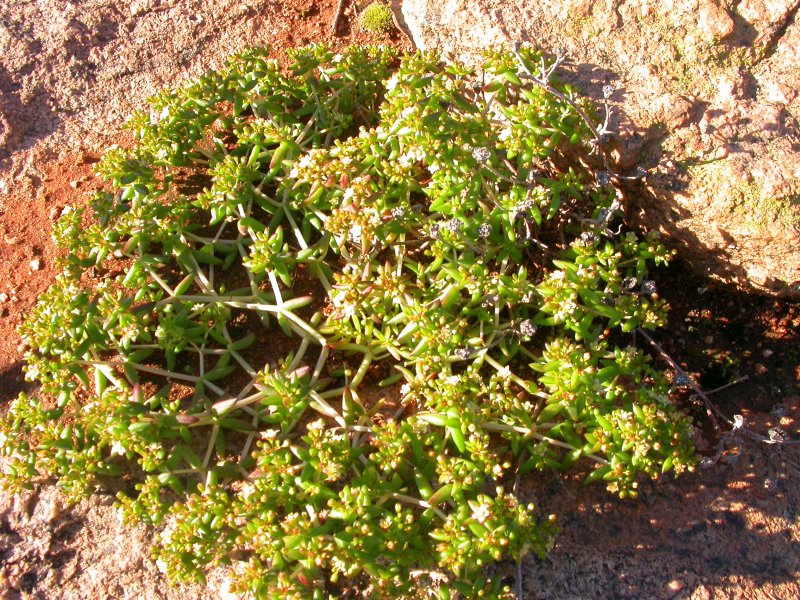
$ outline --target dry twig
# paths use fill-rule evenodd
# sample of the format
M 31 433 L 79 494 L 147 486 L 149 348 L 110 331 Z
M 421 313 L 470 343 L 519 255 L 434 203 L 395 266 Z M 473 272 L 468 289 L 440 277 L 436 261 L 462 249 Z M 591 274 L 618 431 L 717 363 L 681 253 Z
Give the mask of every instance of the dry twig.
M 657 352 L 663 360 L 667 362 L 679 375 L 683 376 L 697 396 L 702 399 L 705 404 L 708 414 L 712 417 L 715 427 L 719 428 L 716 417 L 722 418 L 731 428 L 721 440 L 721 445 L 729 435 L 735 431 L 739 431 L 758 442 L 781 446 L 791 446 L 800 445 L 800 440 L 786 440 L 783 433 L 778 428 L 770 430 L 770 435 L 766 436 L 759 434 L 744 426 L 745 421 L 742 415 L 735 415 L 733 420 L 726 416 L 710 399 L 707 393 L 702 390 L 679 364 L 648 334 L 642 328 L 638 328 L 636 332 L 644 337 Z M 745 380 L 745 376 L 736 381 L 716 389 L 708 393 L 714 393 Z
M 345 3 L 346 0 L 339 0 L 337 6 L 336 10 L 332 24 L 332 33 L 336 34 L 344 9 Z
M 608 159 L 603 147 L 607 142 L 611 133 L 608 128 L 611 111 L 608 101 L 608 96 L 604 96 L 604 103 L 605 115 L 603 124 L 598 126 L 584 109 L 568 95 L 563 93 L 550 84 L 550 80 L 553 74 L 565 59 L 559 50 L 554 61 L 549 67 L 545 65 L 544 58 L 540 67 L 538 75 L 534 74 L 525 63 L 519 53 L 521 42 L 517 42 L 511 46 L 520 68 L 518 74 L 520 78 L 531 81 L 552 95 L 566 103 L 574 110 L 584 122 L 593 136 L 591 142 L 596 148 L 605 169 L 609 176 L 619 180 L 637 180 L 646 175 L 646 171 L 638 169 L 636 175 L 630 176 L 622 175 L 615 171 Z

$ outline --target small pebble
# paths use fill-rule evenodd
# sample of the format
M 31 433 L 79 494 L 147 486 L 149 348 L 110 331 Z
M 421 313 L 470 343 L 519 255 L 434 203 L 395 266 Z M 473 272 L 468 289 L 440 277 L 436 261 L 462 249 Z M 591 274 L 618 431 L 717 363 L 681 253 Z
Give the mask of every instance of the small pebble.
M 74 181 L 70 181 L 69 185 L 74 189 L 76 189 L 79 187 L 80 183 L 80 181 L 78 180 L 72 180 Z
M 671 594 L 676 594 L 682 590 L 685 586 L 684 582 L 679 578 L 675 578 L 668 583 L 667 586 L 668 589 Z
M 768 368 L 762 364 L 757 362 L 754 366 L 754 371 L 755 369 L 756 374 L 761 375 L 767 372 L 768 372 Z
M 62 513 L 62 508 L 59 499 L 53 499 L 50 503 L 45 512 L 44 517 L 47 524 L 52 525 L 57 521 Z
M 29 262 L 31 270 L 36 271 L 40 270 L 42 267 L 42 263 L 41 259 L 37 258 L 34 259 Z
M 18 238 L 15 236 L 8 235 L 4 235 L 4 240 L 6 244 L 12 245 L 16 244 L 18 242 Z
M 762 352 L 762 356 L 765 358 L 770 358 L 773 354 L 774 356 L 774 351 L 770 349 L 766 349 Z
M 9 296 L 7 293 L 3 292 L 1 293 L 0 294 L 0 303 L 4 303 L 8 301 L 9 300 Z

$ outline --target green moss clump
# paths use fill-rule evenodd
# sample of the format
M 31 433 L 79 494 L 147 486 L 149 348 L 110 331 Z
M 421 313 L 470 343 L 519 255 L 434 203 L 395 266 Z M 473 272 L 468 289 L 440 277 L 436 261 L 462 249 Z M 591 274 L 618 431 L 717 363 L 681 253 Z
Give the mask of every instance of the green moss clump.
M 365 8 L 361 14 L 360 21 L 361 27 L 365 30 L 372 33 L 390 33 L 394 28 L 394 22 L 391 10 L 388 6 L 381 2 L 375 1 Z

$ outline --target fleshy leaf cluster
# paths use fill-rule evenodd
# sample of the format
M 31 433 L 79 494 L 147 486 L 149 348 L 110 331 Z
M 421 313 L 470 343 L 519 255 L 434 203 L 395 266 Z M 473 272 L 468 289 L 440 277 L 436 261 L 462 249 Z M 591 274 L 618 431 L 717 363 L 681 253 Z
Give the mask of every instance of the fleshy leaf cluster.
M 657 239 L 619 230 L 615 187 L 590 169 L 592 132 L 574 107 L 583 103 L 569 87 L 559 86 L 561 98 L 520 76 L 545 60 L 531 48 L 487 52 L 481 73 L 422 53 L 400 57 L 377 47 L 352 48 L 339 55 L 322 45 L 291 51 L 284 69 L 261 48 L 238 53 L 222 68 L 176 90 L 162 92 L 128 122 L 136 143 L 108 151 L 96 170 L 108 185 L 88 207 L 65 210 L 53 233 L 65 253 L 62 272 L 23 325 L 28 378 L 41 384 L 37 395 L 20 395 L 0 423 L 5 486 L 15 491 L 52 476 L 75 499 L 121 477 L 118 500 L 125 517 L 160 527 L 154 558 L 173 579 L 201 578 L 208 565 L 230 565 L 233 589 L 260 597 L 336 597 L 353 584 L 375 597 L 438 595 L 501 597 L 509 593 L 484 568 L 494 561 L 547 554 L 556 524 L 518 497 L 516 481 L 534 471 L 575 467 L 624 497 L 635 496 L 639 479 L 694 467 L 691 421 L 669 401 L 669 382 L 634 344 L 633 332 L 663 325 L 666 309 L 648 272 L 671 254 Z

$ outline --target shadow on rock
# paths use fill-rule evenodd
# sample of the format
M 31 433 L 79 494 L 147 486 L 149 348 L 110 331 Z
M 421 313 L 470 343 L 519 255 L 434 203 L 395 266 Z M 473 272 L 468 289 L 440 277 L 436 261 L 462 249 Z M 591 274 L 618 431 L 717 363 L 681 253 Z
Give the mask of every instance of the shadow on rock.
M 29 382 L 25 381 L 23 371 L 23 361 L 18 361 L 4 369 L 0 370 L 0 407 L 16 398 L 22 392 L 28 393 L 33 389 L 33 385 Z
M 694 596 L 702 588 L 722 589 L 744 578 L 761 588 L 791 584 L 797 580 L 799 542 L 792 537 L 791 524 L 797 517 L 798 479 L 774 448 L 747 444 L 736 454 L 708 470 L 684 476 L 675 483 L 643 483 L 638 501 L 622 501 L 597 488 L 584 488 L 576 481 L 561 483 L 547 474 L 522 499 L 535 502 L 542 513 L 556 512 L 564 528 L 546 562 L 528 558 L 523 567 L 526 597 L 553 599 L 615 597 L 662 598 Z
M 50 134 L 59 126 L 60 120 L 52 107 L 53 99 L 49 92 L 39 88 L 24 101 L 20 95 L 20 85 L 10 75 L 7 70 L 0 65 L 0 169 L 5 168 L 12 153 L 31 148 L 40 139 Z

